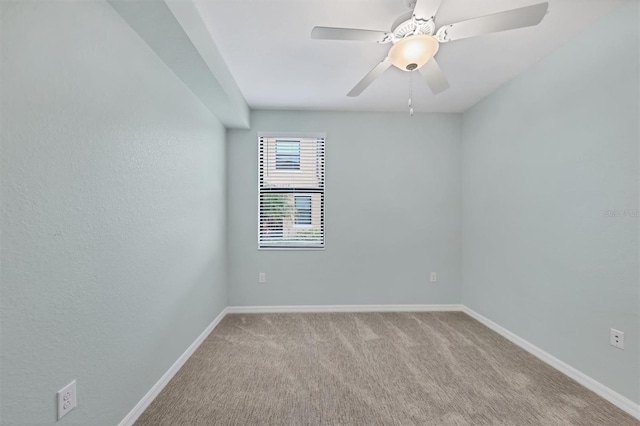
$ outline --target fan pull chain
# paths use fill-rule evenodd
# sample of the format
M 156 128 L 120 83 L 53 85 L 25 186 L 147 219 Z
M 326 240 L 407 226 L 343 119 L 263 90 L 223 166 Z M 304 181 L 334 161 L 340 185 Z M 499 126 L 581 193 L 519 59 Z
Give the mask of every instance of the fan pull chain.
M 409 108 L 409 113 L 411 117 L 414 115 L 414 111 L 412 106 L 413 90 L 413 72 L 411 72 L 409 73 L 410 85 L 410 89 Z

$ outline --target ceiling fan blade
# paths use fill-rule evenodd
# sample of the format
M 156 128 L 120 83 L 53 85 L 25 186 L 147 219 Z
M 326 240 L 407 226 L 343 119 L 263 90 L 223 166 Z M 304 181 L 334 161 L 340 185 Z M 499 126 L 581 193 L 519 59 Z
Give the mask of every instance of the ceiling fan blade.
M 387 57 L 377 65 L 346 95 L 352 97 L 356 97 L 362 93 L 369 85 L 389 68 L 391 65 Z
M 544 2 L 530 6 L 510 10 L 463 21 L 442 27 L 438 32 L 439 34 L 443 31 L 444 40 L 451 41 L 485 34 L 513 29 L 524 27 L 533 26 L 539 24 L 546 14 L 548 7 L 548 3 Z
M 311 33 L 311 38 L 315 39 L 336 40 L 355 40 L 360 41 L 383 42 L 388 33 L 383 31 L 357 29 L 345 28 L 321 27 L 315 26 Z
M 417 2 L 413 12 L 416 18 L 427 20 L 435 16 L 443 0 L 417 0 Z
M 441 69 L 434 58 L 432 58 L 423 66 L 419 70 L 421 74 L 427 83 L 431 90 L 433 94 L 437 94 L 449 88 L 450 86 Z

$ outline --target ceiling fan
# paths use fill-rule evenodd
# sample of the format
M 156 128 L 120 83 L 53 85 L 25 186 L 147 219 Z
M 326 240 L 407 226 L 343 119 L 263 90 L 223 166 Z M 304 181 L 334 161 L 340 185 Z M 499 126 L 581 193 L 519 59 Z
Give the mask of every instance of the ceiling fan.
M 341 40 L 353 40 L 392 44 L 387 56 L 377 65 L 346 95 L 354 98 L 362 93 L 371 83 L 393 65 L 401 70 L 409 72 L 419 70 L 433 93 L 437 94 L 447 89 L 449 84 L 434 57 L 442 43 L 490 33 L 537 25 L 544 17 L 548 8 L 547 2 L 496 13 L 442 26 L 436 31 L 434 19 L 438 9 L 443 0 L 408 0 L 410 7 L 414 5 L 413 10 L 402 15 L 392 24 L 390 32 L 360 29 L 325 27 L 314 27 L 311 33 L 312 39 Z

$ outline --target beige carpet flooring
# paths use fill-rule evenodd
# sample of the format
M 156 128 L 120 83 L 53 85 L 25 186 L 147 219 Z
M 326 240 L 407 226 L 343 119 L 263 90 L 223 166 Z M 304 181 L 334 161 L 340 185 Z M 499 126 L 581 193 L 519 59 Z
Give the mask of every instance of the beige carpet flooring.
M 186 425 L 542 425 L 640 425 L 638 421 L 463 313 L 352 313 L 227 315 L 224 319 L 138 420 L 137 426 Z

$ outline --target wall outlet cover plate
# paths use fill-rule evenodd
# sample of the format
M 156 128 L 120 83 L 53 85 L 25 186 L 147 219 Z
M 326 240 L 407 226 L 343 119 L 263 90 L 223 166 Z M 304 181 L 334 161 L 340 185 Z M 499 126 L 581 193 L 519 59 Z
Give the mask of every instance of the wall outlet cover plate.
M 74 380 L 58 392 L 57 391 L 58 412 L 58 420 L 59 420 L 68 413 L 72 410 L 77 407 L 76 381 Z

